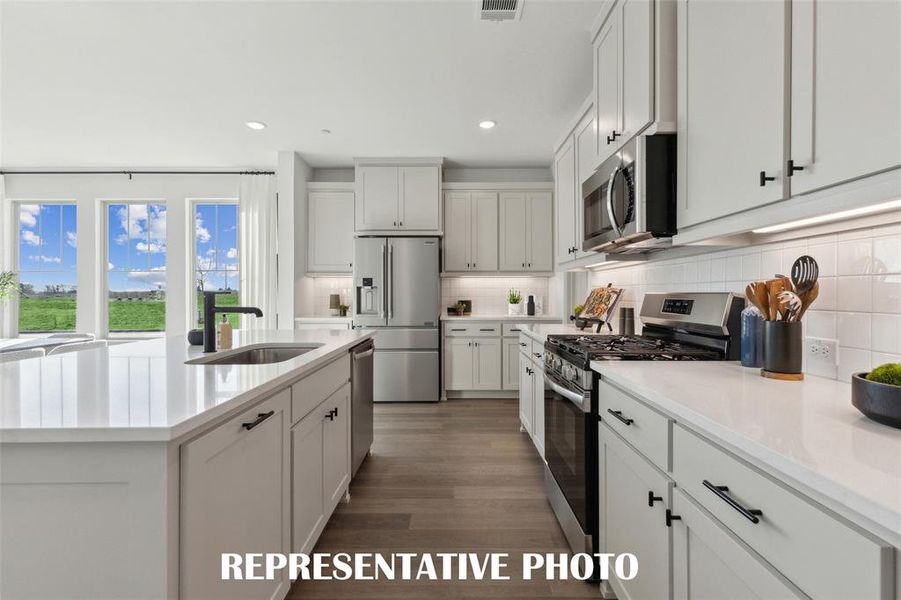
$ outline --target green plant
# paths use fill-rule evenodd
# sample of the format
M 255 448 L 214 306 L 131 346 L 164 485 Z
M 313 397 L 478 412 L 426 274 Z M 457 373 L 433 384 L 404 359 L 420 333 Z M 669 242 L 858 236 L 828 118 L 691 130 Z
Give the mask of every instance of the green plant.
M 465 313 L 466 308 L 466 304 L 462 301 L 458 301 L 454 306 L 454 308 L 457 314 L 461 315 Z
M 521 303 L 522 299 L 522 294 L 517 290 L 512 288 L 508 291 L 507 298 L 509 304 L 517 304 Z
M 866 379 L 872 381 L 897 386 L 901 386 L 901 364 L 897 363 L 886 363 L 872 370 L 866 375 Z
M 16 277 L 14 272 L 10 271 L 0 272 L 0 300 L 4 300 L 10 297 L 17 289 Z
M 575 316 L 579 316 L 584 309 L 584 305 L 583 304 L 579 304 L 575 306 L 574 305 L 572 314 Z

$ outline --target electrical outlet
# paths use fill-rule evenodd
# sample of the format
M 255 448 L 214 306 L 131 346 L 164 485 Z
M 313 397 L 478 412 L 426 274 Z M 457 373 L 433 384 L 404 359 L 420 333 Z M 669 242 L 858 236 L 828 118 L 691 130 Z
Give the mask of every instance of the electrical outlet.
M 838 355 L 838 341 L 833 339 L 806 337 L 804 340 L 804 353 L 805 371 L 811 375 L 833 378 L 837 377 Z

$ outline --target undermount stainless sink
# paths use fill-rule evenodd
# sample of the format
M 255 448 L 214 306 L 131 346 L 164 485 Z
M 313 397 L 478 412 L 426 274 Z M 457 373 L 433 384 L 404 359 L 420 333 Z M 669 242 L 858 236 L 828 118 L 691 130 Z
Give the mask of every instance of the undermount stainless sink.
M 250 348 L 242 351 L 191 360 L 185 364 L 221 365 L 229 364 L 242 365 L 253 365 L 279 363 L 299 356 L 322 346 L 324 344 L 308 344 L 301 346 L 292 346 L 262 347 Z

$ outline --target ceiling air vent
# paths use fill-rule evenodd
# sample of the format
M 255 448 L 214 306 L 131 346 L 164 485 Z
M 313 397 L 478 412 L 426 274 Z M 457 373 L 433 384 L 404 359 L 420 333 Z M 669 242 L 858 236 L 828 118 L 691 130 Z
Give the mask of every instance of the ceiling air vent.
M 478 14 L 480 20 L 501 21 L 519 20 L 521 13 L 523 0 L 477 0 L 479 8 Z

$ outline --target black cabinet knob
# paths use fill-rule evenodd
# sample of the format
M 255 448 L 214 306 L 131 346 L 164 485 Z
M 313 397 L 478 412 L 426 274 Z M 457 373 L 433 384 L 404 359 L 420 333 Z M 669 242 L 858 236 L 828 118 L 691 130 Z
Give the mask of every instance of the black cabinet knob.
M 659 501 L 663 502 L 663 498 L 660 496 L 655 496 L 653 491 L 648 491 L 648 506 L 653 508 L 654 502 Z
M 667 527 L 672 527 L 672 522 L 677 520 L 681 520 L 682 518 L 681 516 L 675 515 L 672 513 L 670 509 L 666 509 L 665 514 L 665 522 Z
M 613 143 L 615 140 L 623 134 L 619 133 L 618 133 L 614 130 L 612 130 L 610 136 L 607 136 L 607 144 Z
M 792 177 L 795 171 L 803 171 L 804 167 L 799 166 L 795 166 L 794 161 L 789 159 L 786 166 L 786 174 L 788 177 Z
M 767 176 L 765 171 L 760 171 L 759 176 L 759 186 L 764 187 L 768 181 L 775 181 L 776 178 L 774 177 Z

